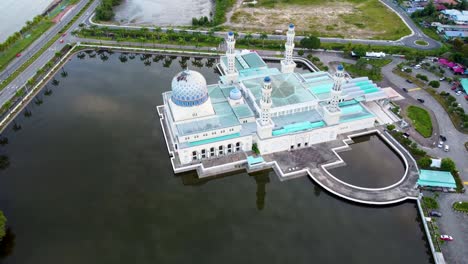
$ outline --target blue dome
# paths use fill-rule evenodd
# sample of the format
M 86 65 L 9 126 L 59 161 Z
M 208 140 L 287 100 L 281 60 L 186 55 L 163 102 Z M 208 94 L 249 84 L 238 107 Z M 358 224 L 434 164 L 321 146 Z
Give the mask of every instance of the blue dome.
M 339 64 L 341 65 L 338 65 L 337 70 L 339 71 L 343 71 L 344 69 L 343 65 Z
M 229 94 L 230 99 L 234 100 L 238 100 L 242 98 L 242 96 L 241 91 L 237 88 L 235 88 L 230 91 L 230 96 Z
M 189 107 L 203 104 L 205 102 L 208 100 L 208 91 L 206 81 L 204 77 L 198 72 L 189 70 L 185 70 L 176 75 L 173 79 L 171 84 L 172 88 L 172 93 L 171 100 L 177 105 L 185 107 Z
M 264 79 L 264 82 L 268 83 L 271 82 L 271 78 L 268 76 L 267 75 Z
M 233 36 L 235 34 L 231 31 L 229 32 L 228 33 L 229 36 Z
M 289 23 L 289 28 L 293 29 L 295 27 L 293 23 L 291 23 L 290 25 Z

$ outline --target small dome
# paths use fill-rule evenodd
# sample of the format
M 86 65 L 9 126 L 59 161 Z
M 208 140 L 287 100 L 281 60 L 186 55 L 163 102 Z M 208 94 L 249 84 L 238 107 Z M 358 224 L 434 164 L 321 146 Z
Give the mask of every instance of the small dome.
M 268 76 L 267 75 L 264 79 L 264 82 L 267 83 L 271 82 L 271 78 Z
M 293 28 L 295 27 L 293 23 L 291 23 L 290 25 L 289 23 L 289 28 L 291 29 L 295 29 Z
M 242 94 L 240 90 L 237 88 L 235 88 L 230 91 L 230 96 L 229 94 L 230 99 L 234 100 L 238 100 L 242 98 Z
M 338 65 L 337 70 L 339 71 L 343 71 L 344 69 L 343 65 L 339 64 L 341 65 Z
M 208 98 L 208 93 L 207 84 L 205 78 L 198 72 L 189 70 L 185 70 L 176 75 L 173 79 L 171 84 L 172 88 L 172 94 L 171 98 L 174 103 L 179 106 L 188 107 L 203 104 Z
M 234 34 L 231 30 L 229 33 L 228 31 L 228 36 L 234 36 Z

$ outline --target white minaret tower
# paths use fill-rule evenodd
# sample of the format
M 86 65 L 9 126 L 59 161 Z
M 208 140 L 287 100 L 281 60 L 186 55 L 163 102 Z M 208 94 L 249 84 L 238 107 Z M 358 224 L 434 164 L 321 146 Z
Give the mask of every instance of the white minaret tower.
M 227 45 L 226 55 L 227 59 L 227 69 L 226 76 L 228 83 L 232 83 L 237 82 L 238 78 L 238 73 L 235 67 L 235 55 L 236 57 L 235 50 L 235 42 L 234 33 L 232 32 L 228 32 L 226 41 Z
M 344 81 L 344 69 L 342 65 L 339 65 L 335 73 L 334 78 L 334 83 L 332 89 L 330 93 L 331 97 L 327 105 L 324 110 L 324 117 L 325 121 L 328 125 L 337 124 L 341 115 L 341 111 L 339 105 L 340 100 L 342 91 L 342 85 Z
M 274 125 L 271 119 L 270 111 L 272 103 L 271 95 L 272 87 L 271 78 L 267 76 L 264 78 L 264 82 L 262 90 L 262 97 L 260 101 L 260 106 L 261 110 L 260 117 L 257 121 L 257 132 L 260 138 L 267 138 L 272 136 L 272 130 Z
M 290 24 L 288 28 L 287 35 L 287 40 L 285 46 L 285 57 L 281 62 L 281 72 L 284 73 L 293 73 L 296 66 L 295 62 L 293 60 L 294 40 L 295 34 L 295 28 L 294 24 Z

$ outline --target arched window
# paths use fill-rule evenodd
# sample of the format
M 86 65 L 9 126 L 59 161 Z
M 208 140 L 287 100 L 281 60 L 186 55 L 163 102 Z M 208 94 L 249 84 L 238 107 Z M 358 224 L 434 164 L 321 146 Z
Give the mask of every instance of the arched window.
M 232 151 L 232 144 L 228 144 L 227 147 L 227 153 L 231 153 Z
M 201 159 L 206 158 L 206 151 L 207 150 L 203 149 L 201 151 L 201 158 L 203 158 Z
M 194 151 L 192 153 L 192 158 L 193 160 L 197 160 L 198 159 L 197 154 L 197 153 L 198 152 Z
M 212 147 L 210 149 L 210 156 L 215 156 L 215 149 L 216 148 Z
M 221 144 L 221 146 L 219 146 L 218 151 L 218 155 L 223 155 L 224 153 L 224 148 Z
M 236 153 L 238 151 L 240 151 L 241 147 L 241 143 L 239 142 L 237 142 L 236 145 L 235 149 Z

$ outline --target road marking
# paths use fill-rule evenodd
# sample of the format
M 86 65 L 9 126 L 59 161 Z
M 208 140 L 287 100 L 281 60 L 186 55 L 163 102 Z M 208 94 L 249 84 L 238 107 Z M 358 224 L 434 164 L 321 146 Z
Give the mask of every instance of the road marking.
M 468 185 L 468 181 L 466 181 L 465 180 L 464 185 Z
M 410 92 L 420 90 L 422 89 L 418 87 L 414 88 L 407 90 Z

